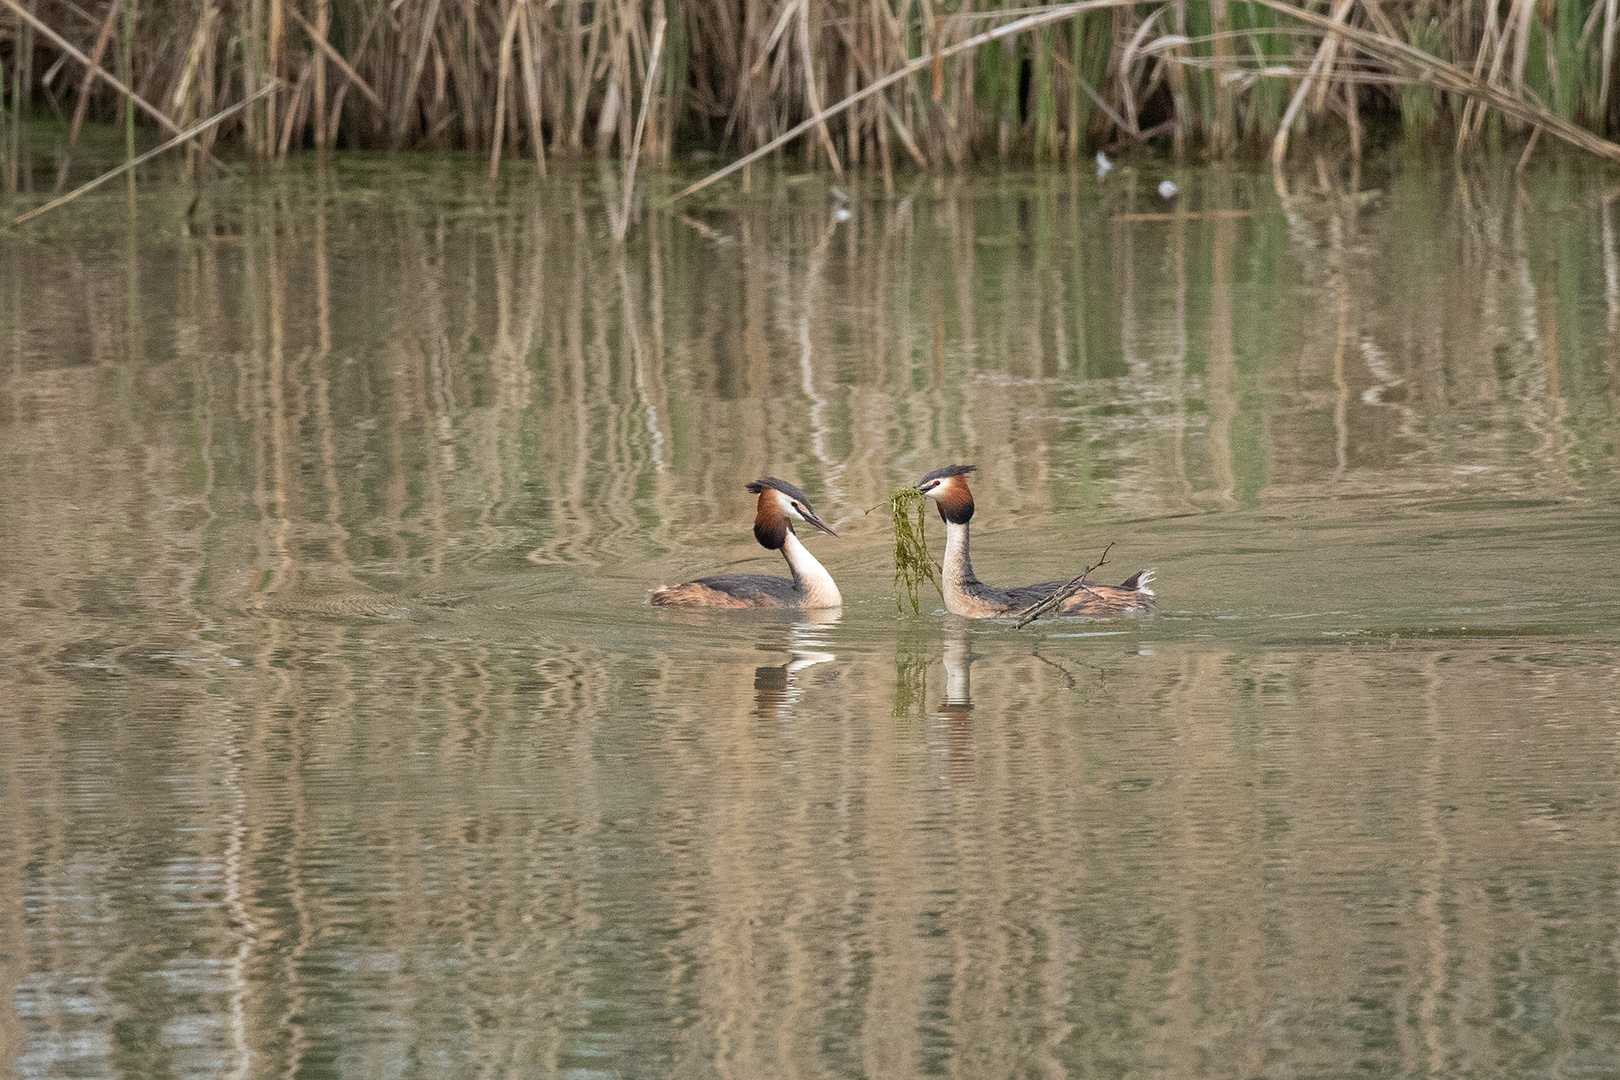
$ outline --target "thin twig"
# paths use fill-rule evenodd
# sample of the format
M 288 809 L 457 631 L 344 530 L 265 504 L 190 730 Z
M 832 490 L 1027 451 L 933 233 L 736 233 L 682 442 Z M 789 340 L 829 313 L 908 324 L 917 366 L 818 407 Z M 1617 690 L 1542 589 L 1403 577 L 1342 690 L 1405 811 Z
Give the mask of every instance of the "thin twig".
M 1110 541 L 1096 564 L 1086 567 L 1084 571 L 1053 593 L 1015 615 L 1015 629 L 1020 629 L 1036 619 L 1060 606 L 1064 601 L 1082 591 L 1097 595 L 1087 580 L 1088 575 L 1107 563 L 1107 557 L 1115 543 Z
M 294 7 L 285 8 L 304 29 L 313 43 L 331 60 L 335 63 L 347 79 L 351 82 L 379 109 L 386 108 L 382 98 L 367 83 L 318 30 Z
M 1542 128 L 1538 125 L 1533 130 L 1516 165 L 1515 173 L 1523 173 L 1529 162 L 1533 151 L 1542 132 Z
M 92 180 L 63 196 L 14 218 L 10 224 L 15 227 L 76 199 L 87 192 L 145 162 L 207 131 L 281 86 L 279 80 L 273 80 L 253 95 L 183 132 L 168 141 Z
M 73 151 L 76 146 L 87 111 L 90 98 L 90 89 L 114 28 L 121 0 L 113 0 L 90 56 L 86 58 L 89 62 L 81 82 L 66 150 L 63 155 L 54 190 L 58 193 L 65 186 Z

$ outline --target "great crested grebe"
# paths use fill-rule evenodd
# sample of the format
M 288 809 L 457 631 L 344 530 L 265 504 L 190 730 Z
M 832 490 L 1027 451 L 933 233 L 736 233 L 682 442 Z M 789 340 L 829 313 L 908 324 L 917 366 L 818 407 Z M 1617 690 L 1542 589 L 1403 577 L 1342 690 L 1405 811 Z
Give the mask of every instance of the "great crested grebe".
M 964 477 L 977 466 L 955 465 L 932 471 L 915 486 L 936 503 L 947 532 L 942 582 L 946 607 L 951 613 L 970 618 L 990 618 L 1014 614 L 1044 599 L 1066 585 L 1066 581 L 1050 581 L 1021 587 L 999 588 L 981 583 L 972 570 L 969 552 L 969 523 L 974 513 L 974 501 Z M 1072 615 L 1107 616 L 1149 612 L 1154 609 L 1154 594 L 1148 586 L 1155 574 L 1152 570 L 1141 570 L 1118 586 L 1088 585 L 1060 605 L 1059 614 Z
M 832 536 L 838 535 L 816 514 L 803 492 L 793 485 L 771 476 L 745 485 L 749 491 L 758 495 L 754 531 L 755 538 L 766 549 L 780 551 L 788 563 L 792 579 L 760 574 L 730 574 L 714 576 L 653 590 L 647 598 L 651 605 L 732 609 L 757 608 L 784 609 L 820 609 L 841 607 L 841 595 L 830 574 L 797 537 L 791 523 L 796 519 Z

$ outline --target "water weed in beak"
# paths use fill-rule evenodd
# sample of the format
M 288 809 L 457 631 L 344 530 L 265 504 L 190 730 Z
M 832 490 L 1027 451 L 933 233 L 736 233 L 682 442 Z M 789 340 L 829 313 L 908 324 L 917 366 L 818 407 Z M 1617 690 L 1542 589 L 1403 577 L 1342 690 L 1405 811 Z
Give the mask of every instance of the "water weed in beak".
M 924 582 L 930 584 L 941 593 L 937 566 L 929 555 L 925 531 L 927 497 L 913 486 L 894 492 L 889 501 L 895 544 L 895 585 L 897 610 L 904 613 L 904 600 L 909 600 L 914 613 L 920 613 L 919 595 Z

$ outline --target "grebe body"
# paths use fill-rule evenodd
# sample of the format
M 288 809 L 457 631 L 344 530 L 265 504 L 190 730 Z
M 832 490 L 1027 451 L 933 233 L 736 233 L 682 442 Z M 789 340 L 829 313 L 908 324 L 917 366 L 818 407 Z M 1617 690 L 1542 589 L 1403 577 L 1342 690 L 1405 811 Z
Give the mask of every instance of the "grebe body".
M 720 609 L 824 609 L 841 607 L 842 597 L 831 575 L 796 536 L 792 523 L 797 520 L 835 537 L 836 533 L 818 516 L 801 490 L 779 479 L 770 476 L 746 485 L 757 497 L 754 537 L 765 549 L 780 551 L 787 562 L 791 578 L 757 574 L 730 574 L 713 576 L 653 590 L 647 598 L 651 605 Z
M 1063 579 L 1004 589 L 985 584 L 975 576 L 970 560 L 969 531 L 975 503 L 964 477 L 977 467 L 969 465 L 954 465 L 931 472 L 915 486 L 935 502 L 946 527 L 946 548 L 942 571 L 942 589 L 948 611 L 967 618 L 992 618 L 1013 615 L 1048 597 L 1069 583 Z M 1058 614 L 1100 617 L 1145 613 L 1154 610 L 1154 595 L 1149 586 L 1154 576 L 1153 570 L 1141 570 L 1116 587 L 1089 583 L 1060 606 Z

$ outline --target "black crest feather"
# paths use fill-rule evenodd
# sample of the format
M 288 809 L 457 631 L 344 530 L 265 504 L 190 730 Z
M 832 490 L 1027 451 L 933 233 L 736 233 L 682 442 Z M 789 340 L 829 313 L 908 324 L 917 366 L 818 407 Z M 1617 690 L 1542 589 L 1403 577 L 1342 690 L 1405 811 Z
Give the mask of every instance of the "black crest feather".
M 976 465 L 951 465 L 933 471 L 924 476 L 919 483 L 925 483 L 930 480 L 950 478 L 963 476 L 976 470 Z
M 752 493 L 759 494 L 766 488 L 772 489 L 780 492 L 810 509 L 810 501 L 800 489 L 790 483 L 774 477 L 766 477 L 757 481 L 748 483 L 744 486 Z

